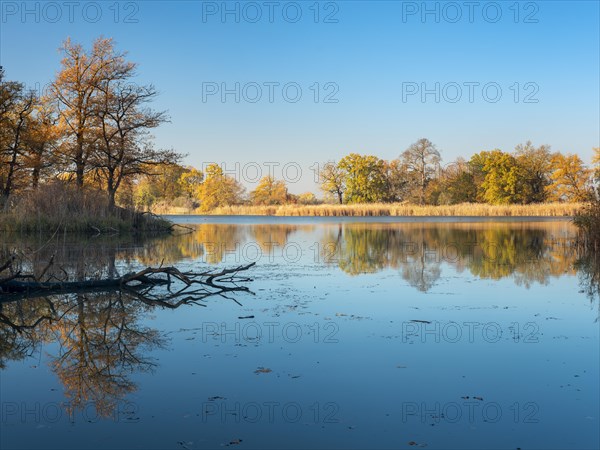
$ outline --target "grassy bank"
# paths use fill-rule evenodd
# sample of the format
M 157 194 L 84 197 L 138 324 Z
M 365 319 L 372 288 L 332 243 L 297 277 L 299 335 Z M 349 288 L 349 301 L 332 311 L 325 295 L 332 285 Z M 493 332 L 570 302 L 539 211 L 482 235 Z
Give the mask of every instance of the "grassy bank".
M 0 231 L 28 233 L 35 232 L 62 232 L 99 233 L 121 233 L 164 232 L 171 229 L 171 223 L 167 220 L 153 215 L 119 207 L 111 208 L 105 198 L 104 193 L 93 189 L 80 190 L 58 183 L 33 192 L 25 193 L 10 199 L 9 207 L 0 213 Z
M 180 208 L 160 211 L 161 214 L 197 214 L 220 215 L 259 215 L 282 216 L 434 216 L 554 216 L 573 216 L 582 208 L 583 204 L 573 203 L 552 203 L 521 205 L 462 204 L 438 206 L 422 206 L 396 203 L 390 204 L 315 205 L 250 206 L 235 206 L 221 207 L 208 212 L 191 211 Z

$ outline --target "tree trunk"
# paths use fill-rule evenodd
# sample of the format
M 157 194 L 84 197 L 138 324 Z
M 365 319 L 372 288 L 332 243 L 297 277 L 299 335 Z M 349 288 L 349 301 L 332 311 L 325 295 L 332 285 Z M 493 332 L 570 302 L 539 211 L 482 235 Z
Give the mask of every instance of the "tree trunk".
M 8 199 L 11 193 L 12 189 L 12 184 L 15 170 L 17 162 L 17 157 L 18 153 L 15 147 L 13 150 L 11 160 L 9 164 L 9 169 L 6 178 L 6 180 L 2 194 L 4 202 L 5 208 L 7 207 L 8 203 Z
M 40 171 L 39 167 L 34 167 L 32 173 L 32 187 L 35 191 L 38 188 L 40 175 Z
M 108 204 L 110 211 L 114 210 L 115 206 L 115 199 L 117 188 L 114 178 L 113 172 L 109 172 L 109 175 L 107 181 Z
M 115 202 L 116 190 L 114 189 L 109 189 L 108 192 L 108 206 L 111 211 L 115 209 L 116 204 Z
M 76 173 L 76 184 L 79 189 L 83 188 L 84 184 L 85 164 L 84 151 L 83 132 L 79 131 L 77 138 L 77 145 L 75 157 Z
M 84 164 L 78 157 L 78 161 L 76 163 L 76 184 L 79 189 L 83 188 L 84 182 Z
M 422 174 L 421 187 L 420 205 L 424 205 L 425 189 L 425 166 L 423 166 Z M 423 164 L 425 164 L 424 161 Z

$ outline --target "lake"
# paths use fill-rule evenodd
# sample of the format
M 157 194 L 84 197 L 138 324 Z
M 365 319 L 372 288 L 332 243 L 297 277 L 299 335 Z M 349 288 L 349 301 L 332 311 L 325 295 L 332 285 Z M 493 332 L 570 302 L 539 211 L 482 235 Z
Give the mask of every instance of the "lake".
M 488 219 L 207 217 L 175 217 L 181 225 L 174 236 L 139 239 L 116 236 L 89 237 L 4 235 L 0 249 L 4 256 L 15 250 L 24 255 L 24 269 L 43 273 L 54 254 L 53 264 L 47 270 L 56 277 L 111 277 L 151 266 L 175 266 L 182 271 L 218 270 L 254 263 L 235 284 L 250 290 L 229 291 L 175 307 L 142 299 L 137 293 L 91 291 L 9 301 L 0 304 L 0 342 L 1 448 L 109 449 L 122 448 L 189 449 L 233 447 L 260 448 L 599 449 L 599 299 L 589 292 L 589 275 L 578 262 L 574 244 L 575 229 L 568 220 Z

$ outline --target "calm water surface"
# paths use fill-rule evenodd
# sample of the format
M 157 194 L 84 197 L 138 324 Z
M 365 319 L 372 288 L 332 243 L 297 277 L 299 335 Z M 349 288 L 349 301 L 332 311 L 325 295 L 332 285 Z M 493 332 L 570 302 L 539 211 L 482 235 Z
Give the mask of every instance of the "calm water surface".
M 0 342 L 1 448 L 145 448 L 188 449 L 233 447 L 262 448 L 594 449 L 599 447 L 599 299 L 588 295 L 587 273 L 578 271 L 572 242 L 574 230 L 568 221 L 434 221 L 375 219 L 186 218 L 177 219 L 194 230 L 175 236 L 139 241 L 115 236 L 85 239 L 3 236 L 0 250 L 5 254 L 16 249 L 27 256 L 26 268 L 41 272 L 53 254 L 56 262 L 49 270 L 76 276 L 113 276 L 152 265 L 175 265 L 183 270 L 230 267 L 257 262 L 248 272 L 250 293 L 233 293 L 173 309 L 151 304 L 115 292 L 71 294 L 3 303 L 0 312 Z

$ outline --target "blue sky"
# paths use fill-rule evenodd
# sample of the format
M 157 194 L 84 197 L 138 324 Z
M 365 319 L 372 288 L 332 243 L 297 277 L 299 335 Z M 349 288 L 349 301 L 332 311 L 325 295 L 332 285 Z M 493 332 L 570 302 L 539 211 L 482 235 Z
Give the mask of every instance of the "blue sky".
M 59 68 L 58 46 L 67 36 L 87 46 L 99 35 L 114 37 L 119 49 L 128 50 L 130 59 L 140 64 L 138 82 L 155 84 L 161 93 L 153 107 L 168 110 L 173 121 L 155 131 L 157 146 L 172 148 L 189 155 L 185 162 L 198 166 L 217 161 L 248 184 L 258 174 L 271 173 L 288 181 L 292 192 L 316 191 L 312 166 L 354 152 L 375 154 L 388 160 L 396 157 L 413 142 L 424 136 L 436 143 L 445 162 L 495 147 L 511 151 L 515 145 L 530 139 L 536 144 L 549 143 L 554 150 L 578 153 L 589 163 L 593 147 L 600 145 L 599 1 L 479 2 L 470 10 L 469 2 L 342 1 L 336 2 L 203 2 L 199 1 L 77 2 L 12 2 L 0 1 L 0 59 L 9 79 L 21 80 L 31 86 L 47 84 Z M 221 87 L 235 91 L 239 82 L 239 103 L 232 92 L 221 99 Z M 300 88 L 302 95 L 298 102 L 291 102 Z M 239 13 L 222 14 L 225 8 Z M 422 98 L 421 88 L 431 91 Z M 256 100 L 259 86 L 263 96 Z M 297 168 L 303 171 L 298 181 Z

